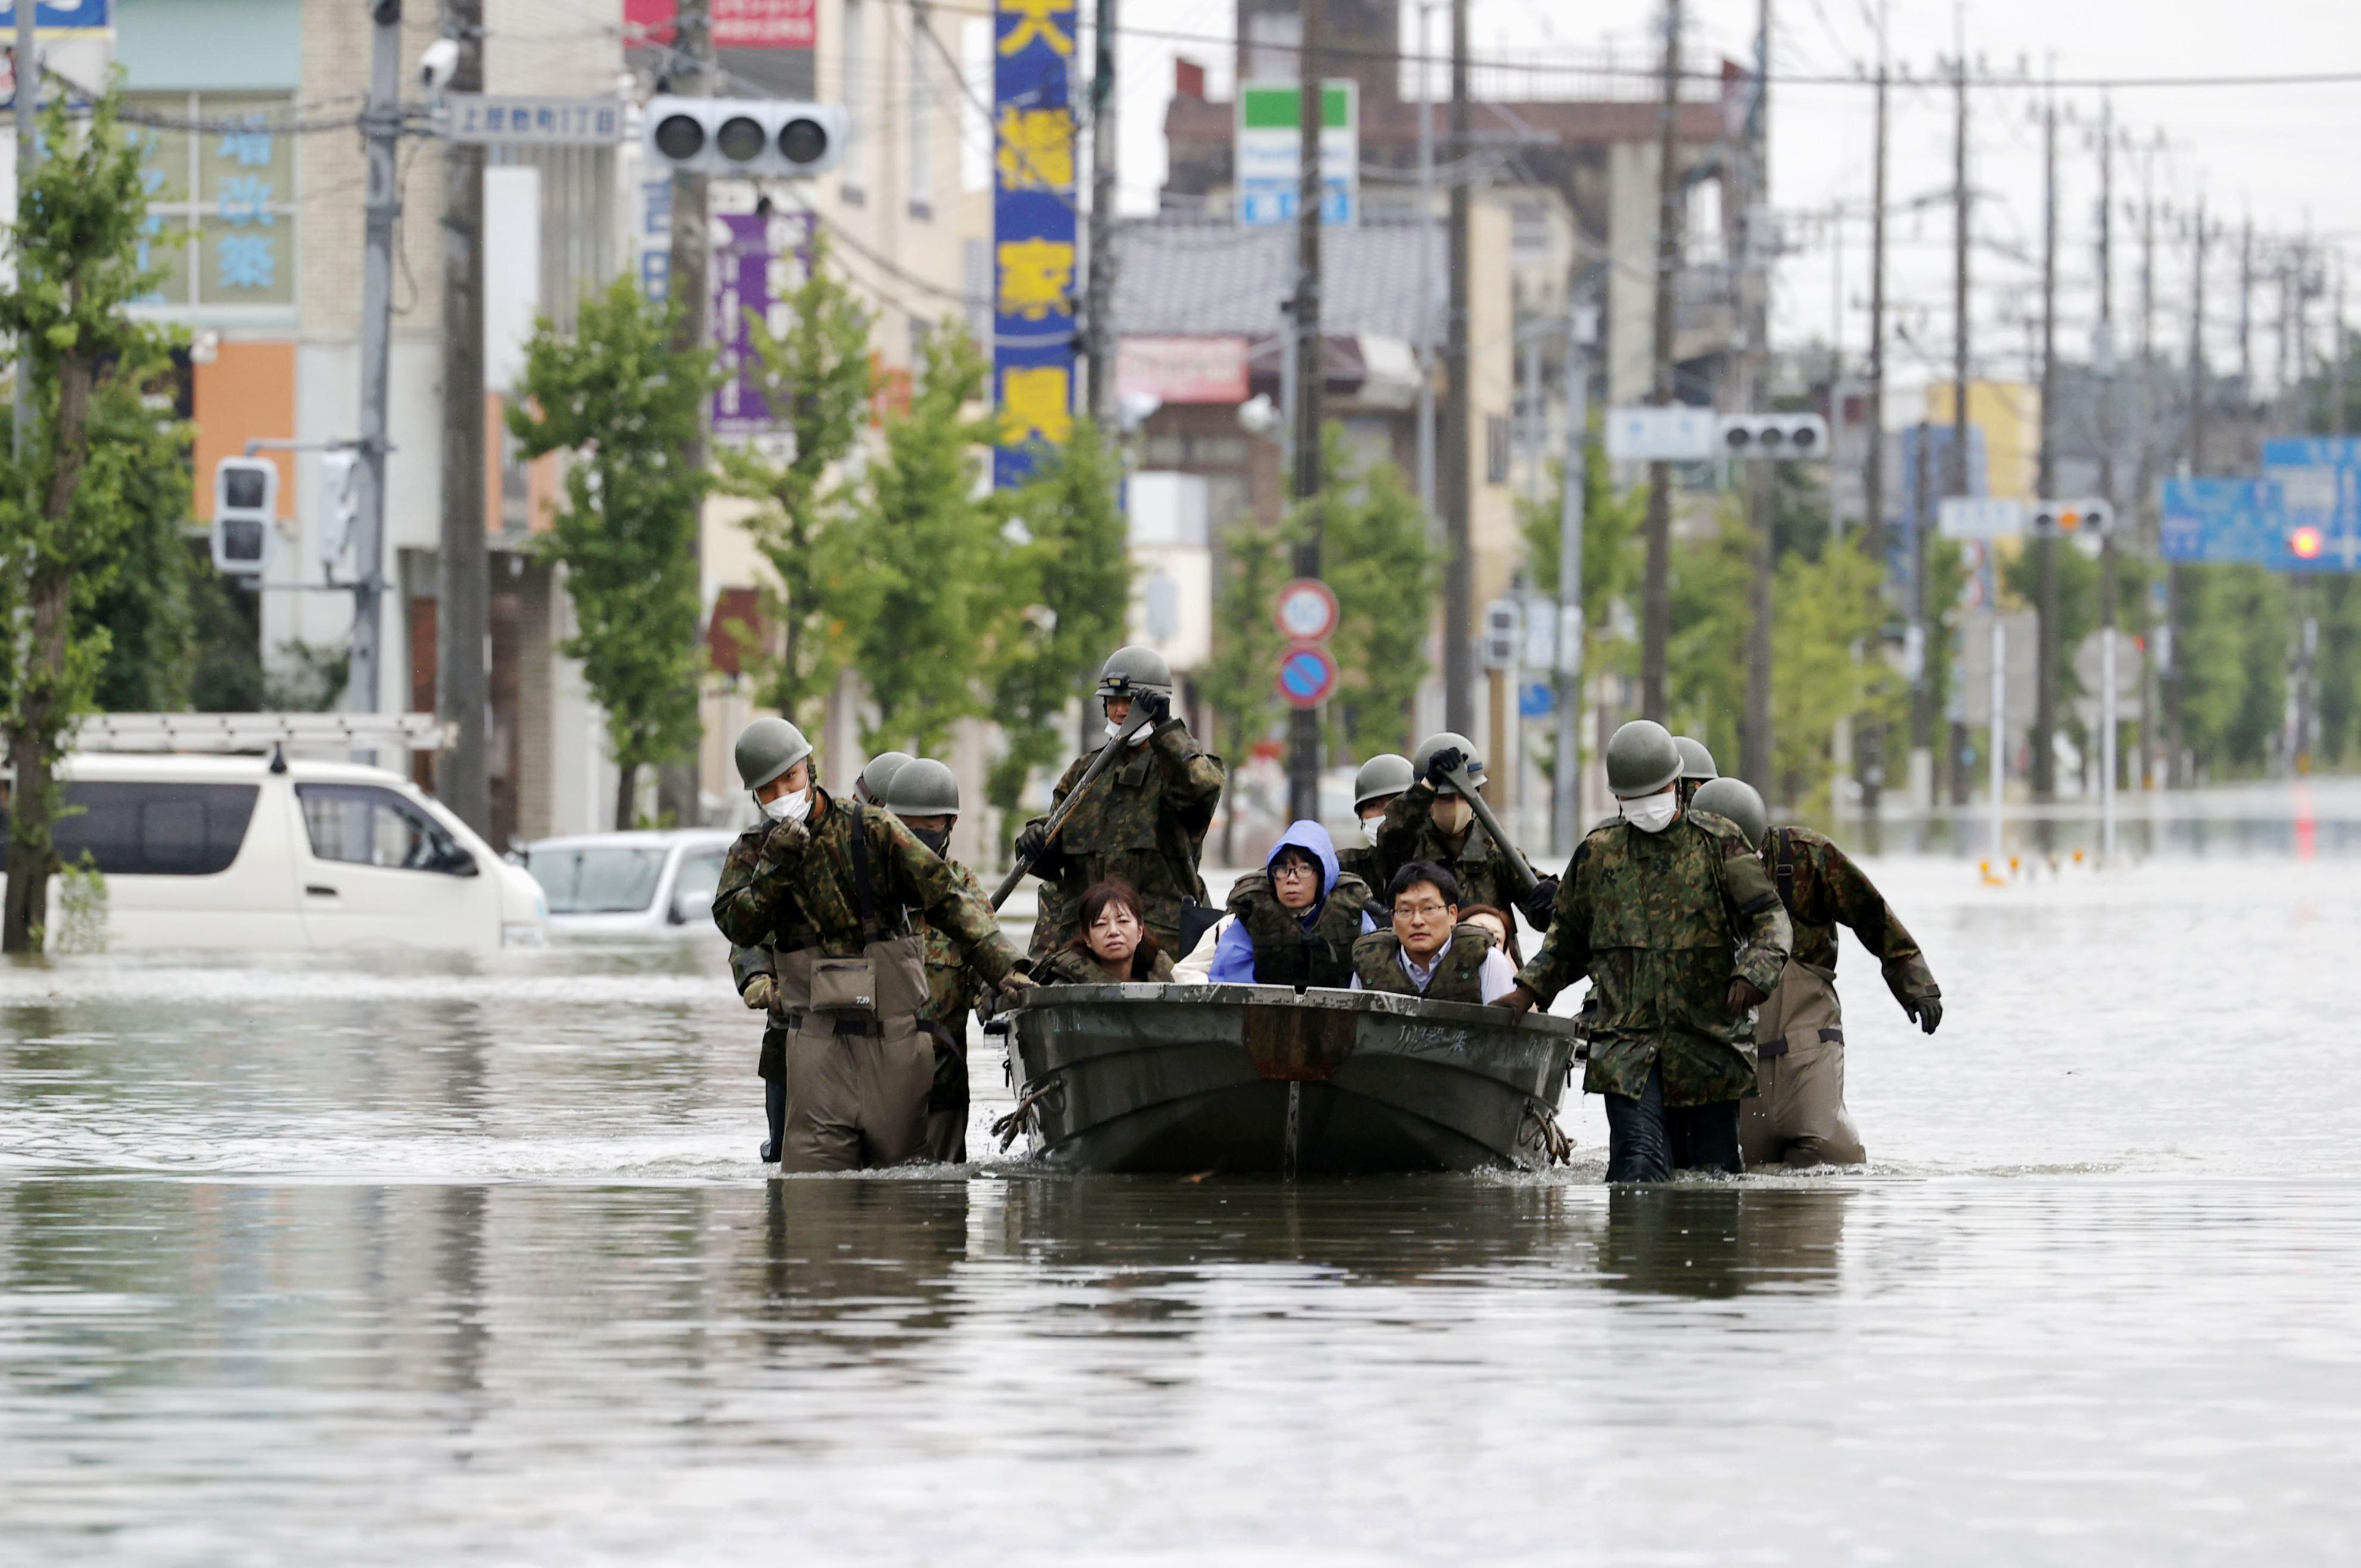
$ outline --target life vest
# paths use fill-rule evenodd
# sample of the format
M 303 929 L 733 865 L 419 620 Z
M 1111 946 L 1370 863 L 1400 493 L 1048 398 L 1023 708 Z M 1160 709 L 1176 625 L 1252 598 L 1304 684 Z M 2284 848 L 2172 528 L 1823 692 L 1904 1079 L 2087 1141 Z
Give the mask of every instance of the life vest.
M 1256 984 L 1284 985 L 1301 991 L 1309 988 L 1345 989 L 1353 972 L 1352 952 L 1371 897 L 1367 884 L 1356 875 L 1341 874 L 1308 929 L 1296 914 L 1279 904 L 1270 887 L 1267 872 L 1254 872 L 1240 878 L 1232 892 L 1228 911 L 1247 932 L 1253 946 Z
M 1352 950 L 1353 968 L 1363 989 L 1422 996 L 1429 1000 L 1482 1003 L 1481 969 L 1494 943 L 1490 933 L 1481 927 L 1463 923 L 1455 927 L 1437 962 L 1427 990 L 1421 993 L 1401 963 L 1401 947 L 1399 938 L 1389 929 L 1376 930 L 1357 939 Z

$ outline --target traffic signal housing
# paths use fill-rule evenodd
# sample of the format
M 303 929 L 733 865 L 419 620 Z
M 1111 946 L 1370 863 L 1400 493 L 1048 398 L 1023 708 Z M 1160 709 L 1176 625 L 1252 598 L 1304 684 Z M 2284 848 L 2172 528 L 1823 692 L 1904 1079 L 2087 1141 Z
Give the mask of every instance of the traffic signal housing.
M 258 576 L 266 570 L 272 552 L 275 532 L 279 473 L 276 464 L 264 458 L 236 456 L 219 459 L 214 474 L 214 503 L 211 529 L 212 555 L 217 569 L 225 575 Z
M 2112 531 L 2114 517 L 2112 506 L 2101 499 L 2039 500 L 2032 508 L 2031 527 L 2036 536 L 2048 534 L 2104 536 Z
M 1817 414 L 1727 414 L 1719 423 L 1722 455 L 1731 457 L 1772 457 L 1790 460 L 1825 458 L 1828 448 L 1828 433 L 1825 420 Z
M 642 117 L 642 153 L 651 171 L 676 170 L 747 178 L 807 179 L 836 168 L 850 133 L 849 118 L 840 107 L 791 100 L 692 98 L 659 95 L 649 102 Z

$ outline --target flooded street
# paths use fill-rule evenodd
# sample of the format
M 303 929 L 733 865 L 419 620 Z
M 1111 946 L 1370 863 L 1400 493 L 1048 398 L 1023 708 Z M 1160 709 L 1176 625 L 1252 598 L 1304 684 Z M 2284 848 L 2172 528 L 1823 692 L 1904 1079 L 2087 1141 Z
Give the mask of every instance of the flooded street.
M 719 945 L 558 949 L 481 960 L 204 959 L 119 952 L 0 975 L 0 1560 L 32 1563 L 715 1563 L 790 1552 L 798 1562 L 1189 1563 L 2329 1561 L 2361 1550 L 2361 1161 L 2352 999 L 2361 861 L 2180 855 L 1993 889 L 1961 860 L 1887 858 L 1871 868 L 1927 948 L 1949 1011 L 1934 1040 L 1910 1028 L 1849 936 L 1839 970 L 1867 1171 L 1608 1192 L 1598 1102 L 1568 1097 L 1576 1166 L 1551 1176 L 1317 1183 L 1051 1178 L 1012 1164 L 781 1182 L 763 1179 L 755 1020 L 733 1003 Z M 979 1047 L 974 1135 L 1007 1105 L 995 1050 Z

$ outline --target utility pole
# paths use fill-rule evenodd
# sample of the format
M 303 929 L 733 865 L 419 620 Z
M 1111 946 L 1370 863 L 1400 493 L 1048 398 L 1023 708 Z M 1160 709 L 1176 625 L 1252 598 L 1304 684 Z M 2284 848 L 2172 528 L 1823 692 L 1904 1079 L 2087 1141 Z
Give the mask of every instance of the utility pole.
M 2205 433 L 2207 394 L 2203 336 L 2205 324 L 2204 284 L 2207 236 L 2204 198 L 2199 195 L 2192 227 L 2191 303 L 2189 345 L 2190 398 L 2187 457 L 2189 473 L 2199 476 L 2206 472 Z M 2172 652 L 2168 682 L 2168 776 L 2173 784 L 2185 787 L 2185 652 L 2182 646 L 2183 566 L 2175 561 L 2168 572 L 2169 614 L 2172 630 Z
M 441 521 L 437 565 L 435 711 L 452 728 L 453 744 L 435 762 L 436 796 L 475 831 L 489 839 L 487 644 L 489 630 L 489 573 L 487 545 L 483 248 L 483 148 L 445 138 L 441 234 L 443 279 Z M 483 86 L 483 0 L 445 0 L 446 22 L 460 49 L 448 91 L 478 93 Z
M 1679 165 L 1678 104 L 1682 0 L 1666 0 L 1658 154 L 1657 244 L 1653 297 L 1652 405 L 1667 407 L 1677 400 L 1674 377 L 1675 288 L 1684 247 L 1683 185 Z M 1661 722 L 1665 715 L 1669 620 L 1670 464 L 1657 460 L 1650 464 L 1645 530 L 1645 559 L 1642 601 L 1642 703 L 1643 716 Z
M 2058 214 L 2057 198 L 2057 115 L 2053 87 L 2043 109 L 2044 215 L 2042 273 L 2041 373 L 2037 489 L 2038 499 L 2051 499 L 2056 492 L 2056 339 Z M 2048 529 L 2037 539 L 2038 587 L 2037 703 L 2031 759 L 2033 796 L 2039 805 L 2054 802 L 2056 792 L 2054 744 L 2059 692 L 2060 637 L 2056 529 Z
M 1471 208 L 1467 162 L 1473 152 L 1470 132 L 1468 15 L 1470 0 L 1452 0 L 1451 149 L 1454 170 L 1449 197 L 1445 412 L 1441 444 L 1447 552 L 1445 566 L 1444 643 L 1445 729 L 1470 737 L 1475 731 L 1472 553 L 1471 377 L 1469 359 Z
M 26 230 L 26 207 L 38 158 L 37 126 L 40 78 L 38 60 L 37 7 L 27 0 L 18 0 L 15 11 L 14 53 L 12 62 L 12 93 L 16 151 L 16 211 L 14 215 L 20 233 Z M 32 361 L 27 344 L 18 339 L 13 396 L 13 450 L 20 464 L 25 455 L 31 420 L 30 383 Z
M 362 474 L 357 520 L 357 576 L 348 674 L 348 704 L 358 712 L 376 712 L 380 703 L 386 479 L 389 436 L 390 355 L 395 233 L 401 209 L 396 152 L 401 126 L 400 89 L 402 63 L 401 0 L 371 0 L 372 34 L 369 86 L 362 118 L 367 170 L 361 322 L 358 452 Z M 357 751 L 357 761 L 374 762 L 374 752 Z
M 1436 441 L 1433 378 L 1435 356 L 1433 258 L 1434 166 L 1433 114 L 1428 71 L 1431 54 L 1429 23 L 1434 0 L 1418 0 L 1418 356 L 1419 376 L 1416 410 L 1416 482 L 1422 512 L 1431 532 L 1436 525 Z
M 2340 251 L 2333 261 L 2333 320 L 2331 325 L 2331 404 L 2329 411 L 2329 434 L 2341 437 L 2347 433 L 2345 341 L 2345 272 Z
M 673 309 L 671 344 L 676 351 L 693 351 L 707 343 L 711 312 L 709 270 L 712 249 L 708 175 L 675 170 L 672 178 L 667 290 Z M 710 21 L 710 0 L 678 0 L 668 84 L 675 96 L 712 97 L 717 69 Z M 657 770 L 658 813 L 685 827 L 700 821 L 697 759 L 693 754 Z M 683 456 L 689 472 L 701 472 L 707 464 L 706 410 L 701 408 L 696 438 Z M 701 609 L 703 544 L 701 512 L 690 532 L 697 559 Z
M 1916 426 L 1916 463 L 1912 465 L 1913 495 L 1910 520 L 1911 560 L 1911 632 L 1916 653 L 1912 695 L 1912 799 L 1919 798 L 1918 774 L 1926 769 L 1925 805 L 1935 806 L 1931 768 L 1931 748 L 1934 718 L 1931 600 L 1928 581 L 1929 534 L 1932 518 L 1932 423 L 1922 416 Z
M 1089 256 L 1084 329 L 1090 413 L 1103 435 L 1115 430 L 1117 421 L 1110 318 L 1115 273 L 1112 235 L 1116 201 L 1117 145 L 1115 78 L 1118 0 L 1097 0 L 1095 26 L 1095 68 L 1091 86 L 1093 177 L 1088 228 Z M 929 25 L 925 16 L 914 10 L 910 22 L 915 29 Z
M 1587 367 L 1586 362 L 1584 309 L 1569 288 L 1565 344 L 1566 401 L 1560 516 L 1558 653 L 1556 683 L 1555 745 L 1553 781 L 1554 846 L 1556 856 L 1571 858 L 1581 830 L 1579 783 L 1579 727 L 1585 631 L 1583 609 L 1583 554 L 1587 477 Z
M 1776 466 L 1769 457 L 1751 456 L 1745 460 L 1752 560 L 1746 701 L 1741 728 L 1741 776 L 1769 800 L 1773 787 L 1772 702 L 1773 587 L 1775 565 L 1774 510 Z M 1745 370 L 1742 379 L 1747 412 L 1765 410 L 1769 401 L 1768 301 L 1771 239 L 1766 222 L 1769 211 L 1767 118 L 1772 16 L 1771 0 L 1758 0 L 1754 97 L 1744 154 L 1746 204 L 1741 224 L 1742 248 L 1739 262 L 1744 312 Z
M 2112 864 L 2115 851 L 2115 803 L 2117 754 L 2117 535 L 2122 517 L 2115 492 L 2115 356 L 2112 313 L 2112 177 L 2114 141 L 2111 100 L 2103 102 L 2100 135 L 2100 192 L 2096 258 L 2098 318 L 2093 357 L 2100 379 L 2100 493 L 2109 508 L 2111 525 L 2101 536 L 2102 686 L 2100 751 L 2101 754 L 2102 864 Z
M 1885 43 L 1885 8 L 1882 0 L 1878 16 L 1880 53 L 1875 89 L 1871 237 L 1871 280 L 1866 408 L 1868 445 L 1865 453 L 1863 549 L 1876 569 L 1880 602 L 1885 602 L 1889 548 L 1885 532 L 1883 402 L 1884 385 L 1887 170 L 1889 67 Z M 1872 722 L 1862 727 L 1856 750 L 1862 809 L 1874 835 L 1884 778 L 1884 727 Z
M 2242 227 L 2239 264 L 2238 350 L 2242 397 L 2250 406 L 2254 400 L 2254 371 L 2252 352 L 2253 243 L 2255 239 L 2251 214 L 2245 218 Z
M 2142 163 L 2142 252 L 2140 283 L 2140 397 L 2142 419 L 2136 486 L 2144 549 L 2152 558 L 2158 554 L 2155 519 L 2151 510 L 2156 465 L 2160 454 L 2157 433 L 2159 411 L 2155 380 L 2155 270 L 2156 210 L 2153 183 L 2155 152 L 2152 147 Z M 2143 789 L 2158 788 L 2161 779 L 2161 673 L 2169 654 L 2170 621 L 2158 616 L 2152 577 L 2148 609 L 2150 635 L 2144 645 L 2142 661 L 2141 777 Z
M 1299 99 L 1300 158 L 1297 236 L 1297 289 L 1292 306 L 1296 368 L 1292 475 L 1292 496 L 1309 515 L 1304 536 L 1295 548 L 1293 568 L 1298 577 L 1319 578 L 1322 567 L 1321 527 L 1315 507 L 1321 493 L 1323 372 L 1322 359 L 1322 209 L 1325 189 L 1321 156 L 1324 100 L 1321 67 L 1322 0 L 1302 0 Z M 1290 812 L 1291 819 L 1317 819 L 1322 710 L 1298 707 L 1290 713 L 1289 760 Z

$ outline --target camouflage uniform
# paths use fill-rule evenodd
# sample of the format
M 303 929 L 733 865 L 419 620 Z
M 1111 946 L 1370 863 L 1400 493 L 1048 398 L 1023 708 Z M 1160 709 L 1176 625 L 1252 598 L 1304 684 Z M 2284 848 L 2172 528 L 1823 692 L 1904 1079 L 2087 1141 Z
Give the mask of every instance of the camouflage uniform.
M 1438 795 L 1431 783 L 1419 778 L 1387 808 L 1373 851 L 1374 871 L 1360 873 L 1382 896 L 1401 867 L 1415 861 L 1429 861 L 1449 870 L 1459 882 L 1459 907 L 1487 905 L 1507 911 L 1520 907 L 1519 890 L 1505 859 L 1479 822 L 1471 821 L 1458 854 L 1452 853 L 1429 811 Z
M 1767 873 L 1735 826 L 1718 817 L 1697 812 L 1653 835 L 1623 822 L 1596 830 L 1579 846 L 1557 894 L 1556 918 L 1518 981 L 1546 1003 L 1578 978 L 1589 975 L 1597 1005 L 1584 1090 L 1638 1101 L 1660 1069 L 1663 1104 L 1669 1109 L 1737 1101 L 1753 1089 L 1752 1019 L 1729 1012 L 1726 994 L 1734 975 L 1767 993 L 1774 987 L 1792 945 L 1791 927 Z
M 1041 984 L 1111 984 L 1092 956 L 1065 946 L 1049 956 L 1036 959 L 1032 975 Z M 1173 963 L 1169 954 L 1159 950 L 1148 974 L 1135 977 L 1135 983 L 1173 983 Z
M 935 1041 L 935 1080 L 928 1102 L 928 1144 L 934 1157 L 949 1164 L 965 1161 L 965 1136 L 970 1101 L 967 1043 L 970 1014 L 991 983 L 961 950 L 953 937 L 929 920 L 920 921 L 928 993 L 919 1019 Z M 961 890 L 977 900 L 989 903 L 980 883 L 966 867 L 946 858 L 945 863 Z
M 1370 842 L 1337 848 L 1336 854 L 1341 872 L 1359 877 L 1369 890 L 1372 910 L 1381 910 L 1389 904 L 1389 876 L 1382 876 L 1378 847 Z
M 1867 1155 L 1844 1102 L 1842 1016 L 1833 982 L 1839 949 L 1834 927 L 1847 924 L 1882 964 L 1884 981 L 1896 999 L 1910 1012 L 1941 995 L 1916 944 L 1872 883 L 1832 840 L 1807 828 L 1783 826 L 1765 833 L 1761 860 L 1792 920 L 1795 940 L 1794 956 L 1759 1016 L 1757 1033 L 1757 1095 L 1742 1110 L 1741 1139 L 1748 1164 L 1860 1163 Z
M 996 985 L 1017 961 L 987 905 L 889 812 L 816 792 L 815 817 L 804 823 L 763 823 L 739 838 L 727 855 L 713 905 L 716 925 L 734 944 L 769 948 L 782 960 L 805 953 L 840 959 L 862 957 L 869 941 L 860 912 L 853 849 L 856 828 L 865 843 L 875 917 L 886 927 L 898 927 L 897 910 L 915 911 L 945 935 L 976 973 Z M 846 1022 L 829 1036 L 824 1020 L 774 1014 L 785 1027 L 784 1075 L 787 1087 L 783 1168 L 803 1169 L 894 1162 L 923 1154 L 925 1104 L 935 1076 L 932 1041 L 917 1030 L 919 1000 L 913 998 L 909 1014 L 896 1014 L 883 1006 L 873 1031 Z M 888 995 L 887 976 L 879 976 L 880 996 Z
M 1481 970 L 1494 940 L 1482 927 L 1464 924 L 1455 927 L 1425 991 L 1421 993 L 1402 966 L 1400 940 L 1391 929 L 1378 929 L 1359 937 L 1352 950 L 1352 966 L 1363 990 L 1423 996 L 1429 1000 L 1479 1003 L 1483 1001 Z
M 766 1162 L 775 1158 L 785 1117 L 785 1048 L 786 1031 L 779 1025 L 774 1012 L 766 1014 L 758 1058 L 758 1076 L 764 1083 L 768 1138 L 763 1156 Z M 730 959 L 734 985 L 741 999 L 756 979 L 774 980 L 774 959 L 768 948 L 731 944 Z
M 1221 760 L 1202 750 L 1178 718 L 1158 724 L 1148 743 L 1112 765 L 1092 784 L 1035 867 L 1042 878 L 1039 913 L 1031 944 L 1033 954 L 1046 954 L 1063 945 L 1073 935 L 1073 912 L 1088 888 L 1109 878 L 1126 882 L 1139 895 L 1145 925 L 1167 953 L 1178 950 L 1182 905 L 1205 903 L 1205 889 L 1198 872 L 1202 841 L 1221 795 L 1225 775 Z M 1055 789 L 1054 800 L 1062 804 L 1097 754 L 1096 749 L 1076 759 Z

